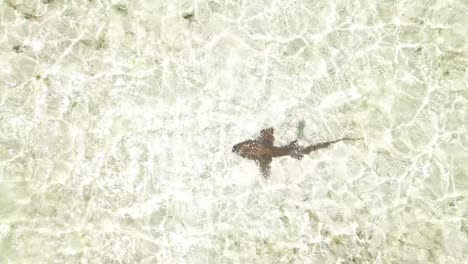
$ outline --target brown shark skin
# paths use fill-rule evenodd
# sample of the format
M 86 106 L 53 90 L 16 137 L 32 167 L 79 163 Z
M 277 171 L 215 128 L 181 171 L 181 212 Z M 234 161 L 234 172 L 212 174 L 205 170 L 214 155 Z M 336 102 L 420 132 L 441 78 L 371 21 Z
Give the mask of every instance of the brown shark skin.
M 288 145 L 279 147 L 273 145 L 274 141 L 274 128 L 269 128 L 261 131 L 260 135 L 257 139 L 244 141 L 237 144 L 232 147 L 232 151 L 238 154 L 242 157 L 252 160 L 255 160 L 260 167 L 262 173 L 265 178 L 268 178 L 270 174 L 270 165 L 272 161 L 272 158 L 286 156 L 290 156 L 299 160 L 305 155 L 317 150 L 325 148 L 333 144 L 342 141 L 359 140 L 362 138 L 349 138 L 347 137 L 332 141 L 311 145 L 305 147 L 297 145 L 297 140 L 293 141 Z

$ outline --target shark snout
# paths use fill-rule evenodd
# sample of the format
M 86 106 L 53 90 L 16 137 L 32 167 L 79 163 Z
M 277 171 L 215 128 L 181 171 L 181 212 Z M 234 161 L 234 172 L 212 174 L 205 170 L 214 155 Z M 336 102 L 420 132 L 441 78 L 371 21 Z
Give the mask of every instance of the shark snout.
M 232 147 L 232 152 L 238 153 L 240 149 L 240 148 L 239 144 L 237 144 Z

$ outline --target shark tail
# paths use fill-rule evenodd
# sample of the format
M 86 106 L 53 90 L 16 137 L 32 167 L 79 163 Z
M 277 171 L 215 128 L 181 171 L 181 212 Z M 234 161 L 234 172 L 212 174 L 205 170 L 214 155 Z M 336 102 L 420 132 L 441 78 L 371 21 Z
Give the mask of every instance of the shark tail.
M 320 149 L 327 148 L 331 145 L 341 141 L 352 141 L 361 140 L 364 138 L 352 138 L 346 137 L 337 140 L 326 142 L 316 144 L 305 147 L 298 145 L 297 140 L 293 141 L 288 145 L 289 151 L 289 156 L 296 159 L 301 160 L 305 154 L 306 155 L 307 155 L 314 151 L 316 151 Z
M 317 150 L 329 147 L 331 145 L 341 141 L 352 141 L 361 140 L 364 138 L 352 138 L 346 137 L 337 140 L 326 142 L 320 143 L 313 145 L 309 145 L 308 147 L 304 148 L 300 151 L 300 153 L 305 154 L 309 154 L 314 151 L 318 151 Z

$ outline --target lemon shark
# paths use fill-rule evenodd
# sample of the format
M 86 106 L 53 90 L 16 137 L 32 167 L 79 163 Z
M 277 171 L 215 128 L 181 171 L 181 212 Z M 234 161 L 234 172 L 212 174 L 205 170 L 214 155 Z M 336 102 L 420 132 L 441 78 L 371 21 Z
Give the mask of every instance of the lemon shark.
M 331 141 L 310 145 L 305 147 L 298 145 L 297 140 L 295 140 L 284 146 L 274 146 L 274 129 L 272 128 L 262 129 L 258 138 L 244 141 L 234 145 L 231 151 L 245 158 L 256 161 L 264 177 L 268 178 L 270 174 L 271 164 L 273 158 L 285 156 L 289 156 L 296 159 L 301 160 L 303 156 L 309 154 L 314 151 L 325 148 L 335 143 L 342 141 L 348 141 L 359 140 L 363 138 L 352 138 L 346 137 Z

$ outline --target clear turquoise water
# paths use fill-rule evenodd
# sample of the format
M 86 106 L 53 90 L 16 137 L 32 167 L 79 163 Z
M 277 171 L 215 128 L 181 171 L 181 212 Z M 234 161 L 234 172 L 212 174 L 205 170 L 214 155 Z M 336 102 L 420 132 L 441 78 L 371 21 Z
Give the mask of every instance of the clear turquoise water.
M 463 0 L 443 1 L 258 1 L 149 1 L 61 0 L 39 1 L 6 0 L 0 3 L 0 263 L 466 263 L 468 243 L 468 71 L 468 4 Z M 284 158 L 273 161 L 271 179 L 265 182 L 254 163 L 231 154 L 231 145 L 256 135 L 263 127 L 275 127 L 277 146 L 295 140 L 300 122 L 306 121 L 300 140 L 303 145 L 350 135 L 365 137 L 363 142 L 338 144 L 299 160 Z

